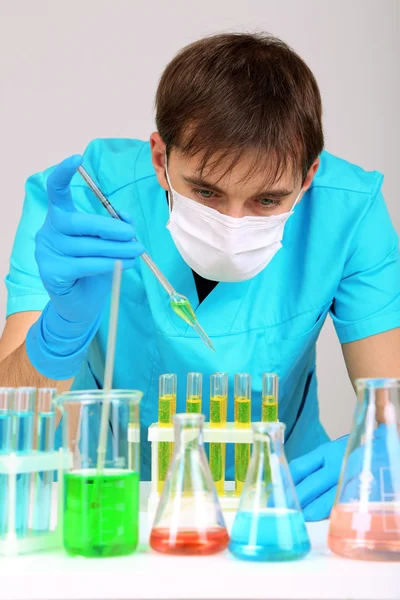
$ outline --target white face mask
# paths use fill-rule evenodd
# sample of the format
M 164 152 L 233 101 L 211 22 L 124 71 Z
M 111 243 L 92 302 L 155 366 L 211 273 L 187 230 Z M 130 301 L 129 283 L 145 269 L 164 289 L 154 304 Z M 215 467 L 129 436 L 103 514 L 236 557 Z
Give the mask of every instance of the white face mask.
M 282 246 L 281 242 L 285 225 L 301 195 L 301 190 L 297 197 L 290 212 L 266 217 L 247 217 L 237 218 L 224 215 L 213 209 L 203 205 L 178 193 L 172 188 L 166 167 L 166 175 L 172 194 L 173 201 L 172 205 L 169 197 L 170 217 L 167 227 L 181 256 L 194 271 L 204 278 L 220 282 L 237 282 L 247 280 L 255 276 L 265 268 Z

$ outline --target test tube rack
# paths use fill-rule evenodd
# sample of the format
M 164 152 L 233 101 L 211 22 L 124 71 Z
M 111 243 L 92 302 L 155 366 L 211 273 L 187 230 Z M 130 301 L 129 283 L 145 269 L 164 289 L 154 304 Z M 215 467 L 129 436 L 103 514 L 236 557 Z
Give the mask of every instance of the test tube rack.
M 54 549 L 62 546 L 63 516 L 63 491 L 64 473 L 72 467 L 72 453 L 61 449 L 59 451 L 47 452 L 35 452 L 25 455 L 10 453 L 6 455 L 0 455 L 0 478 L 6 477 L 7 492 L 6 496 L 7 510 L 7 523 L 5 536 L 0 537 L 0 555 L 9 556 Z M 22 537 L 18 537 L 16 531 L 17 479 L 19 475 L 28 474 L 32 476 L 36 473 L 52 472 L 57 471 L 58 477 L 57 490 L 53 489 L 57 491 L 56 514 L 53 513 L 53 504 L 51 505 L 52 517 L 56 516 L 55 528 L 46 532 L 36 532 L 29 528 L 27 534 Z M 33 497 L 30 485 L 29 494 L 29 501 Z
M 174 442 L 174 431 L 173 427 L 159 426 L 158 423 L 153 423 L 148 430 L 148 439 L 151 444 L 151 484 L 150 493 L 148 501 L 148 515 L 150 525 L 153 521 L 158 505 L 160 497 L 158 490 L 158 442 Z M 204 443 L 216 442 L 217 443 L 232 444 L 253 443 L 253 430 L 251 428 L 239 428 L 232 422 L 227 422 L 225 427 L 216 427 L 210 426 L 210 423 L 204 423 L 203 438 Z M 234 494 L 234 482 L 225 482 L 225 494 L 218 497 L 222 511 L 236 511 L 239 504 L 240 497 Z

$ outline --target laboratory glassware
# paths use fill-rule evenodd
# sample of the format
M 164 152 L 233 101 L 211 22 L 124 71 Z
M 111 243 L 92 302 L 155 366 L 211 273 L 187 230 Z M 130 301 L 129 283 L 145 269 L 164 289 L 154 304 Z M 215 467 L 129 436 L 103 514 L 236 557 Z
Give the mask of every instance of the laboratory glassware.
M 255 561 L 287 561 L 303 558 L 310 550 L 310 544 L 304 520 L 284 452 L 282 440 L 285 424 L 272 422 L 253 423 L 253 451 L 238 509 L 232 529 L 229 550 L 239 558 Z
M 278 375 L 275 373 L 264 373 L 262 379 L 262 415 L 261 420 L 264 422 L 274 422 L 278 421 Z
M 228 379 L 228 373 L 213 373 L 210 377 L 210 428 L 222 428 L 226 426 L 227 418 Z M 218 442 L 212 442 L 210 445 L 209 458 L 211 474 L 218 494 L 220 495 L 224 494 L 225 477 L 226 445 Z
M 234 379 L 234 426 L 238 428 L 251 428 L 251 375 L 246 373 L 236 373 Z M 235 482 L 235 494 L 239 496 L 242 491 L 250 458 L 250 444 L 246 443 L 244 444 L 235 444 L 234 462 Z
M 0 455 L 8 455 L 11 451 L 12 429 L 12 412 L 14 401 L 15 388 L 2 387 L 0 390 Z M 4 474 L 0 474 L 0 537 L 4 536 L 7 532 L 8 506 L 8 475 L 3 473 Z
M 173 311 L 190 326 L 192 326 L 201 339 L 211 350 L 216 351 L 210 339 L 198 321 L 195 313 L 187 297 L 176 292 L 170 283 L 147 253 L 143 253 L 141 257 L 146 264 L 150 269 L 169 296 L 170 304 Z M 87 172 L 83 166 L 78 166 L 77 170 L 110 215 L 114 218 L 121 220 L 121 218 L 117 212 L 94 181 Z
M 400 380 L 387 378 L 381 379 L 360 379 L 356 381 L 357 401 L 352 430 L 349 436 L 338 487 L 335 503 L 331 513 L 328 543 L 331 550 L 338 554 L 351 558 L 369 560 L 400 560 Z
M 174 453 L 159 503 L 150 537 L 150 545 L 155 550 L 166 554 L 199 555 L 213 554 L 226 549 L 229 539 L 227 531 L 203 446 L 203 431 L 204 415 L 184 413 L 174 415 L 174 430 L 175 434 Z
M 12 417 L 12 450 L 19 454 L 23 455 L 32 453 L 33 449 L 34 422 L 36 393 L 36 388 L 32 387 L 17 387 L 14 393 Z M 24 537 L 27 533 L 28 527 L 30 500 L 30 485 L 31 477 L 30 473 L 21 473 L 17 475 L 16 488 L 16 531 L 17 537 Z
M 97 455 L 97 475 L 100 476 L 103 472 L 105 460 L 107 444 L 107 438 L 110 408 L 109 393 L 113 386 L 113 379 L 118 322 L 120 293 L 122 273 L 122 261 L 116 260 L 114 265 L 110 306 L 110 311 L 105 366 L 103 388 L 103 392 L 104 398 L 102 404 L 100 430 Z
M 136 390 L 90 390 L 65 393 L 57 397 L 57 405 L 62 415 L 63 448 L 73 453 L 73 466 L 64 476 L 64 500 L 63 541 L 65 550 L 70 554 L 91 557 L 117 556 L 129 554 L 135 550 L 138 540 L 139 498 L 139 457 L 140 445 L 139 404 L 143 393 Z M 103 465 L 100 474 L 96 468 L 102 410 L 102 406 L 105 401 L 109 403 L 109 416 L 107 442 Z
M 162 374 L 159 379 L 159 394 L 158 417 L 158 423 L 160 427 L 172 427 L 173 420 L 173 416 L 176 412 L 176 400 L 177 378 L 176 374 Z M 158 447 L 158 491 L 161 492 L 165 481 L 172 456 L 173 446 L 173 442 L 159 442 Z
M 202 373 L 194 372 L 189 372 L 187 376 L 186 406 L 186 413 L 193 413 L 202 414 Z
M 36 452 L 50 452 L 54 451 L 55 436 L 56 416 L 54 400 L 57 393 L 56 388 L 39 388 L 37 392 L 37 414 L 36 437 Z M 32 529 L 37 533 L 41 533 L 49 531 L 50 527 L 51 503 L 51 494 L 54 475 L 53 471 L 43 471 L 35 473 L 34 480 L 33 511 L 33 520 Z

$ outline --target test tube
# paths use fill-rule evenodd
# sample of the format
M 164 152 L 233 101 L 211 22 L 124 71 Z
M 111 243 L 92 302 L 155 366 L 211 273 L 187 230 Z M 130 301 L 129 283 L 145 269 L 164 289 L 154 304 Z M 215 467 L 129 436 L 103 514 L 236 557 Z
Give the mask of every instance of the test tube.
M 158 421 L 159 427 L 172 427 L 173 416 L 176 412 L 176 400 L 177 378 L 176 374 L 162 374 L 159 379 L 159 392 Z M 173 447 L 173 442 L 159 442 L 158 447 L 158 491 L 161 493 L 166 478 L 172 455 Z
M 13 450 L 18 454 L 30 454 L 33 450 L 34 414 L 36 394 L 36 388 L 32 387 L 20 387 L 15 389 L 13 412 L 12 441 Z M 23 537 L 27 534 L 29 514 L 30 478 L 30 473 L 21 473 L 17 475 L 16 488 L 16 533 L 18 537 Z
M 195 413 L 202 414 L 202 373 L 194 372 L 189 372 L 187 378 L 186 410 L 187 413 Z
M 226 426 L 227 417 L 228 373 L 213 373 L 210 378 L 210 427 L 221 428 Z M 218 494 L 220 495 L 224 494 L 225 476 L 226 444 L 218 443 L 210 443 L 210 468 L 215 486 Z
M 274 422 L 278 421 L 278 375 L 275 373 L 264 373 L 262 379 L 262 416 L 261 418 L 262 422 Z
M 57 393 L 56 388 L 39 388 L 37 399 L 37 418 L 36 441 L 36 451 L 41 452 L 54 452 L 55 426 L 56 415 L 54 404 L 54 399 Z M 54 476 L 53 470 L 35 473 L 33 509 L 33 530 L 38 533 L 48 532 L 50 528 L 51 500 L 51 493 Z
M 234 379 L 234 425 L 238 428 L 251 428 L 251 375 L 246 373 L 237 373 Z M 235 444 L 235 494 L 240 495 L 243 487 L 250 459 L 250 443 L 242 444 Z
M 2 387 L 0 390 L 0 455 L 6 455 L 10 453 L 11 449 L 11 412 L 13 404 L 14 388 L 8 388 Z M 0 538 L 4 536 L 7 532 L 8 504 L 8 474 L 0 474 Z

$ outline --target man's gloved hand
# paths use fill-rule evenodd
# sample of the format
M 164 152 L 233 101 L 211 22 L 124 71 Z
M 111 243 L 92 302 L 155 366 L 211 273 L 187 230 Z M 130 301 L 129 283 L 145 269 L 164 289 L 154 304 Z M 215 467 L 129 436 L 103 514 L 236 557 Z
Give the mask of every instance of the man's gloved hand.
M 37 234 L 35 256 L 43 284 L 51 298 L 38 320 L 29 330 L 26 341 L 26 349 L 31 363 L 43 375 L 56 380 L 69 379 L 79 371 L 88 347 L 98 328 L 107 297 L 111 289 L 113 268 L 117 259 L 122 260 L 123 270 L 132 267 L 135 260 L 145 249 L 135 239 L 135 232 L 128 215 L 120 214 L 124 221 L 78 211 L 74 206 L 69 183 L 83 159 L 79 156 L 73 156 L 61 162 L 50 175 L 47 182 L 48 210 L 45 222 Z
M 348 435 L 336 440 L 325 443 L 309 453 L 291 461 L 289 466 L 301 507 L 302 507 L 306 521 L 318 521 L 329 517 L 336 496 L 337 485 L 348 440 Z
M 400 461 L 400 440 L 394 407 L 387 406 L 394 409 L 392 418 L 387 417 L 387 423 L 382 423 L 370 431 L 365 427 L 362 435 L 352 437 L 352 443 L 346 458 L 346 466 L 343 476 L 340 501 L 345 503 L 358 502 L 363 487 L 370 502 L 380 502 L 386 497 L 395 497 L 399 492 L 399 485 L 397 477 Z M 292 461 L 289 466 L 300 503 L 307 521 L 315 521 L 328 518 L 335 499 L 338 480 L 340 475 L 349 435 L 322 445 L 310 453 Z

